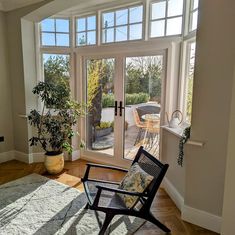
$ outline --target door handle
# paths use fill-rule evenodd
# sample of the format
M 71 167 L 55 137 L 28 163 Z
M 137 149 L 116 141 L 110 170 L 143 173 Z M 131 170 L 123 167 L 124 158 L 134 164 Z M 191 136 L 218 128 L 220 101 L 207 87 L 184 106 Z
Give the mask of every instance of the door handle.
M 122 110 L 126 108 L 123 106 L 122 107 L 122 103 L 124 102 L 120 101 L 120 104 L 118 108 L 119 108 L 119 115 L 122 116 Z
M 117 116 L 118 103 L 119 102 L 115 101 L 115 116 Z

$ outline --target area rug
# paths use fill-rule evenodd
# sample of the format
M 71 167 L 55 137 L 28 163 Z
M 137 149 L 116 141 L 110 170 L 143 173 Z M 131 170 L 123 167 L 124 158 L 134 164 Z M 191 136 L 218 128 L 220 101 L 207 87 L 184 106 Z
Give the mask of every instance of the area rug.
M 100 228 L 98 221 L 103 222 L 104 218 L 104 213 L 94 213 L 94 211 L 83 209 L 87 201 L 84 193 L 79 191 L 78 190 L 36 174 L 32 174 L 27 176 L 0 186 L 0 235 L 7 235 L 60 235 L 64 234 L 69 235 L 93 235 L 98 234 Z M 117 235 L 133 234 L 145 221 L 139 218 L 123 216 L 115 216 L 111 225 L 108 229 L 106 234 Z

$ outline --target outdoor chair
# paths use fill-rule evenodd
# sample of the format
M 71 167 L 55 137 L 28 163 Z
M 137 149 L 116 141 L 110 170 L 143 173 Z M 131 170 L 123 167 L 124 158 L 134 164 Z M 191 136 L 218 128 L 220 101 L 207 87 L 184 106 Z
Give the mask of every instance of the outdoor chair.
M 142 135 L 146 129 L 147 127 L 147 126 L 146 122 L 141 121 L 138 114 L 136 109 L 133 109 L 133 115 L 136 127 L 138 127 L 139 131 L 138 129 L 138 133 L 135 141 L 134 146 L 141 140 Z
M 141 146 L 138 151 L 132 163 L 132 167 L 136 163 L 138 163 L 139 167 L 152 178 L 151 182 L 143 193 L 136 192 L 124 190 L 118 188 L 119 183 L 99 180 L 89 178 L 90 168 L 101 168 L 119 171 L 124 172 L 129 172 L 125 169 L 119 168 L 116 167 L 89 163 L 88 162 L 86 171 L 84 177 L 82 181 L 84 185 L 86 195 L 87 195 L 88 202 L 85 208 L 88 209 L 95 210 L 95 212 L 100 211 L 105 213 L 105 219 L 102 225 L 99 221 L 99 223 L 101 228 L 99 234 L 99 235 L 103 235 L 107 229 L 112 220 L 115 215 L 122 215 L 133 216 L 138 217 L 151 222 L 167 233 L 171 232 L 167 227 L 157 220 L 153 215 L 150 210 L 153 200 L 161 183 L 168 168 L 169 164 L 163 164 L 149 153 L 143 149 L 143 146 Z M 139 202 L 129 209 L 126 205 L 120 198 L 119 194 L 126 195 L 137 196 Z M 103 202 L 106 202 L 107 205 L 103 206 Z
M 138 115 L 140 119 L 141 120 L 142 120 L 142 116 L 146 114 L 159 114 L 161 109 L 160 108 L 159 106 L 149 105 L 142 105 L 144 106 L 140 106 L 136 108 Z

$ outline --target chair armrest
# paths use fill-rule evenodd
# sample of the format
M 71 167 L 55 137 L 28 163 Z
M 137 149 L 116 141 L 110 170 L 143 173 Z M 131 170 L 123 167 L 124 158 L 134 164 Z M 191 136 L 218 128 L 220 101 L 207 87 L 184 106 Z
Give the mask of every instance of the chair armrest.
M 88 166 L 100 168 L 110 169 L 124 172 L 128 172 L 128 170 L 123 168 L 112 166 L 99 164 L 89 163 L 87 163 Z
M 113 166 L 105 165 L 90 163 L 85 164 L 87 165 L 87 168 L 83 178 L 82 179 L 83 182 L 87 180 L 89 175 L 90 169 L 92 167 L 107 169 L 115 170 L 124 172 L 128 172 L 128 170 L 126 169 Z
M 148 196 L 147 193 L 132 192 L 120 189 L 111 188 L 103 186 L 97 185 L 96 187 L 98 190 L 93 204 L 94 206 L 98 206 L 100 197 L 102 190 L 107 191 L 123 194 L 129 195 L 133 196 L 144 197 Z
M 139 197 L 148 195 L 145 193 L 133 192 L 120 189 L 106 187 L 104 186 L 97 185 L 96 187 L 99 189 L 107 191 L 114 192 L 118 193 L 125 194 L 133 196 L 137 196 Z

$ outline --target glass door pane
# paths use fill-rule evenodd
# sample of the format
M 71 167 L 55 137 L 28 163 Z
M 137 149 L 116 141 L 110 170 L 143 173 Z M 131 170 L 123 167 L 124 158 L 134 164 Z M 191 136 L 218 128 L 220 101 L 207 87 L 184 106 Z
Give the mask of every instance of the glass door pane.
M 115 59 L 111 58 L 106 59 L 88 59 L 86 62 L 87 86 L 87 110 L 88 112 L 86 126 L 86 146 L 87 150 L 91 150 L 97 152 L 104 153 L 113 156 L 114 154 L 114 75 Z
M 157 158 L 159 154 L 160 116 L 162 91 L 163 59 L 163 55 L 158 55 L 156 56 L 126 57 L 125 74 L 125 122 L 124 126 L 125 132 L 124 139 L 124 158 L 132 160 L 135 155 L 138 148 L 142 145 Z

